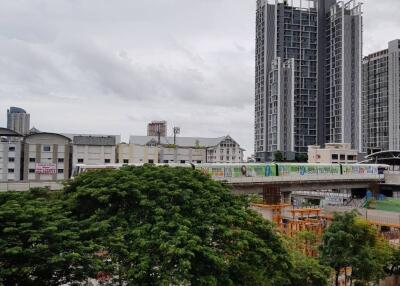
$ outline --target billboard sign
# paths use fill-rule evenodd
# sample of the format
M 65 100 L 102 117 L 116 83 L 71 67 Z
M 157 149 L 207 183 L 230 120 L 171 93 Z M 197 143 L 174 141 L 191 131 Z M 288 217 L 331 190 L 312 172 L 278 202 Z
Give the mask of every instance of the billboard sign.
M 57 165 L 53 163 L 38 163 L 36 164 L 35 173 L 38 174 L 56 174 L 57 172 Z

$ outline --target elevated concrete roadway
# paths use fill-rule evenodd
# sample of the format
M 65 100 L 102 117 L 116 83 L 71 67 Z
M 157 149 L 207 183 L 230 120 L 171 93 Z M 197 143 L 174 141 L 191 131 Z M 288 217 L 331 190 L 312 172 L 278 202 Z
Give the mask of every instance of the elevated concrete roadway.
M 265 188 L 272 187 L 279 188 L 281 192 L 304 191 L 310 191 L 334 189 L 346 189 L 367 188 L 371 188 L 371 186 L 384 182 L 384 175 L 311 175 L 309 176 L 294 176 L 272 177 L 255 177 L 220 179 L 216 178 L 216 180 L 222 181 L 232 186 L 236 192 L 247 194 L 258 193 Z

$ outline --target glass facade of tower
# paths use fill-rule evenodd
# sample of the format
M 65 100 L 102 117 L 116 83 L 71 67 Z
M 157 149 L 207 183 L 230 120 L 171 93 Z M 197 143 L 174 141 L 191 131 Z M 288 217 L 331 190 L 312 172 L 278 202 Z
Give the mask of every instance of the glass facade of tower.
M 388 43 L 388 49 L 373 53 L 364 58 L 363 63 L 363 85 L 362 108 L 362 126 L 363 152 L 372 153 L 379 151 L 396 150 L 400 149 L 400 119 L 399 115 L 400 111 L 400 40 L 394 40 Z
M 362 111 L 363 145 L 363 152 L 372 153 L 389 149 L 389 131 L 388 98 L 389 92 L 388 85 L 389 81 L 388 76 L 388 50 L 384 50 L 365 57 L 363 61 L 363 88 Z
M 318 26 L 317 11 L 316 7 L 312 8 L 294 7 L 288 6 L 284 4 L 278 4 L 277 22 L 279 23 L 281 32 L 277 32 L 277 52 L 276 56 L 285 62 L 294 58 L 294 100 L 292 114 L 293 112 L 293 128 L 294 144 L 290 150 L 287 146 L 283 146 L 285 150 L 297 153 L 306 153 L 309 145 L 316 145 L 317 127 L 317 58 L 318 36 Z
M 354 148 L 358 148 L 360 139 L 360 111 L 362 34 L 361 4 L 354 0 L 345 3 L 332 0 L 304 0 L 300 1 L 290 0 L 257 0 L 256 34 L 256 76 L 255 117 L 255 152 L 257 161 L 267 161 L 273 159 L 273 152 L 280 151 L 289 159 L 294 159 L 296 155 L 307 153 L 309 145 L 332 143 L 351 143 Z
M 265 41 L 265 18 L 266 8 L 262 1 L 258 1 L 258 6 L 256 18 L 256 28 L 257 32 L 256 37 L 256 61 L 255 84 L 255 150 L 260 153 L 265 151 L 265 142 L 266 124 L 265 120 L 266 108 L 266 99 L 264 95 L 266 91 L 266 81 L 265 70 L 266 72 L 265 64 L 266 60 Z
M 325 76 L 325 115 L 325 142 L 336 143 L 351 143 L 353 149 L 360 149 L 361 141 L 361 131 L 360 127 L 361 115 L 360 104 L 362 88 L 362 69 L 361 65 L 362 61 L 362 16 L 361 5 L 356 1 L 349 1 L 345 3 L 339 2 L 331 6 L 326 16 L 326 46 L 327 52 Z

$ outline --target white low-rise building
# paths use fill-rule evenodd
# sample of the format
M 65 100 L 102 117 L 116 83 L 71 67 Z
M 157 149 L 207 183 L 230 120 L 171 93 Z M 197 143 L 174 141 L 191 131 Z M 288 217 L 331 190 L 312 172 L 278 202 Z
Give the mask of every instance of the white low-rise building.
M 178 163 L 182 164 L 189 163 L 206 163 L 206 149 L 204 148 L 177 147 L 168 147 L 160 146 L 160 163 Z
M 237 142 L 228 135 L 223 137 L 217 138 L 210 142 L 209 146 L 207 148 L 207 163 L 240 163 L 244 162 L 243 154 L 244 150 Z
M 145 146 L 139 145 L 123 143 L 119 144 L 117 149 L 118 157 L 118 163 L 127 164 L 155 163 L 158 163 L 159 151 L 158 147 L 143 145 Z
M 152 147 L 158 149 L 158 158 L 153 158 L 154 162 L 161 163 L 239 163 L 243 162 L 243 150 L 237 142 L 228 135 L 223 137 L 215 138 L 187 137 L 161 137 L 159 138 L 155 136 L 131 136 L 130 138 L 129 145 L 146 147 L 148 148 Z M 140 152 L 140 148 L 137 148 L 137 152 Z M 137 157 L 144 157 L 144 153 L 143 156 L 137 155 Z M 141 150 L 147 150 L 145 147 Z M 137 147 L 130 147 L 134 149 Z
M 71 144 L 71 140 L 67 137 L 63 135 L 54 133 L 35 133 L 25 137 L 24 150 L 23 179 L 27 181 L 49 181 L 64 180 L 69 178 L 70 174 Z
M 22 179 L 21 176 L 22 168 L 21 164 L 22 160 L 22 151 L 23 145 L 22 141 L 23 139 L 22 135 L 10 129 L 4 128 L 0 128 L 0 182 L 15 181 L 19 181 Z
M 103 136 L 81 135 L 73 136 L 73 145 L 72 166 L 73 168 L 78 164 L 96 165 L 113 164 L 117 162 L 116 158 L 116 154 L 117 138 L 114 136 Z
M 321 148 L 321 146 L 315 145 L 308 147 L 308 163 L 312 163 L 333 164 L 353 164 L 358 162 L 358 158 L 359 152 L 356 150 L 351 149 L 351 144 L 343 143 L 325 143 L 325 148 Z

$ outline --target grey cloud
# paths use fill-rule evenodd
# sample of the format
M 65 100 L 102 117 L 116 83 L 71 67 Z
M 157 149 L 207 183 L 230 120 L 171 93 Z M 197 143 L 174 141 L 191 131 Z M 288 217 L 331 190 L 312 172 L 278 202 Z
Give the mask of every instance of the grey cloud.
M 114 0 L 2 0 L 0 12 L 0 100 L 2 104 L 0 119 L 5 119 L 6 105 L 20 105 L 31 112 L 33 122 L 39 129 L 57 131 L 138 134 L 145 133 L 146 122 L 155 119 L 163 119 L 181 127 L 185 136 L 218 136 L 229 133 L 236 138 L 251 154 L 253 146 L 253 128 L 255 0 Z M 389 40 L 399 37 L 400 19 L 397 14 L 400 7 L 399 0 L 365 0 L 364 41 L 366 53 L 385 48 Z

